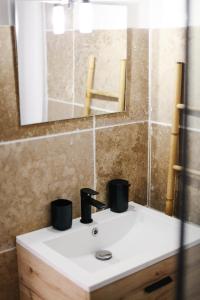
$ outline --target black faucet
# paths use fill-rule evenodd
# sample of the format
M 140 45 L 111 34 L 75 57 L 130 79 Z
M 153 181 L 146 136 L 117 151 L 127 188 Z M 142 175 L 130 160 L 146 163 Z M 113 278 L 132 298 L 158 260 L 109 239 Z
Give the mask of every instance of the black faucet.
M 92 223 L 93 221 L 91 217 L 91 206 L 93 206 L 99 209 L 103 209 L 107 206 L 103 203 L 92 198 L 92 196 L 98 195 L 99 193 L 89 188 L 84 188 L 80 190 L 81 200 L 81 218 L 80 222 L 87 224 Z

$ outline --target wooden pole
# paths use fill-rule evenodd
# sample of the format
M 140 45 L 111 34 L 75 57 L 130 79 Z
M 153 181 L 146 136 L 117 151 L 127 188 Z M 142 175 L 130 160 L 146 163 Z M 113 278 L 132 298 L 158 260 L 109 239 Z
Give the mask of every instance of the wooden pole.
M 194 107 L 187 107 L 187 111 L 189 112 L 192 111 L 190 112 L 195 112 L 199 113 L 200 112 L 200 108 Z M 177 108 L 181 110 L 185 110 L 186 109 L 185 104 L 179 104 L 178 103 Z
M 122 112 L 125 110 L 125 97 L 126 77 L 126 66 L 127 60 L 123 58 L 120 62 L 120 76 L 119 91 L 119 95 L 113 94 L 115 93 L 106 92 L 98 90 L 94 90 L 93 87 L 95 68 L 96 59 L 94 56 L 90 56 L 89 60 L 89 64 L 87 82 L 86 90 L 85 107 L 84 115 L 89 117 L 91 110 L 91 103 L 92 97 L 93 95 L 97 95 L 109 98 L 111 98 L 111 99 L 107 101 L 112 101 L 114 100 L 119 102 L 118 107 L 119 107 L 119 111 Z
M 113 93 L 103 91 L 99 90 L 91 89 L 88 91 L 93 95 L 106 97 L 113 98 L 110 100 L 108 98 L 108 101 L 112 101 L 115 100 L 113 101 L 118 101 L 119 96 Z M 100 100 L 102 99 L 97 99 Z
M 84 114 L 85 116 L 89 116 L 90 114 L 90 108 L 92 96 L 91 89 L 92 91 L 94 78 L 95 66 L 96 59 L 92 54 L 89 58 L 89 65 L 88 72 L 87 83 L 86 92 L 85 105 L 85 109 Z
M 179 139 L 180 116 L 180 111 L 178 107 L 177 107 L 180 103 L 181 105 L 182 95 L 183 74 L 183 70 L 184 64 L 182 63 L 177 63 L 177 79 L 176 94 L 175 103 L 172 122 L 172 126 L 170 144 L 169 166 L 168 171 L 167 189 L 166 202 L 165 210 L 166 214 L 171 215 L 173 214 L 174 198 L 175 179 L 176 171 L 173 166 L 176 165 L 177 155 L 177 151 Z
M 127 61 L 126 59 L 122 59 L 120 65 L 120 80 L 119 87 L 120 85 L 119 90 L 119 111 L 122 112 L 125 110 L 125 95 L 126 79 L 126 65 Z
M 182 172 L 184 169 L 186 173 L 193 175 L 200 176 L 200 171 L 195 169 L 191 169 L 189 168 L 183 169 L 183 167 L 179 165 L 175 165 L 174 164 L 173 169 L 178 172 Z

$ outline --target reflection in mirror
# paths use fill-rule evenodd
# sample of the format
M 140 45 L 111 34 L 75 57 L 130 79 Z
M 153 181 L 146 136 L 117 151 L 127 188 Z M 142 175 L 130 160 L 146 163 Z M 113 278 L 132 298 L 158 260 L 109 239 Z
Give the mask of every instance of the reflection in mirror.
M 62 5 L 55 1 L 36 0 L 16 0 L 16 30 L 18 61 L 20 108 L 21 125 L 23 125 L 102 114 L 120 112 L 125 110 L 125 93 L 127 46 L 127 5 L 111 5 L 74 2 L 62 1 Z

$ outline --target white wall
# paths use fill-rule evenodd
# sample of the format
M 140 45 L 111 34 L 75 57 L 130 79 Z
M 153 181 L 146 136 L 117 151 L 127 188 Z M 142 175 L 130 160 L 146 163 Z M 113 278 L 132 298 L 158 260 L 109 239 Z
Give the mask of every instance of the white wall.
M 129 8 L 129 28 L 162 28 L 185 27 L 186 21 L 185 0 L 138 0 L 134 2 L 130 1 Z
M 186 0 L 118 0 L 92 0 L 93 3 L 97 2 L 121 4 L 128 4 L 128 26 L 134 28 L 164 28 L 183 27 L 185 26 L 186 16 L 185 6 Z M 13 11 L 12 6 L 15 0 L 0 0 L 0 25 L 13 25 L 14 23 Z M 200 0 L 190 0 L 192 11 L 191 26 L 200 26 Z M 116 18 L 117 21 L 117 15 Z
M 93 30 L 120 30 L 127 29 L 128 23 L 127 6 L 125 5 L 112 5 L 94 4 L 93 7 Z M 75 7 L 74 14 L 74 20 L 75 30 L 79 30 L 79 19 L 78 21 L 79 14 L 78 12 L 79 8 L 77 4 L 73 7 Z
M 190 0 L 190 25 L 193 26 L 200 26 L 200 0 Z
M 127 5 L 116 5 L 93 4 L 93 30 L 111 30 L 126 29 L 128 25 Z M 65 26 L 66 31 L 74 29 L 79 31 L 79 6 L 77 1 L 73 6 L 73 11 L 74 21 L 72 15 L 72 9 L 68 9 L 67 5 L 64 6 L 66 19 Z M 53 5 L 48 3 L 46 6 L 46 21 L 47 25 L 46 27 L 48 31 L 52 31 L 52 17 Z
M 186 27 L 186 18 L 187 14 L 186 9 L 186 0 L 123 0 L 119 1 L 115 0 L 103 0 L 103 2 L 107 2 L 109 3 L 113 2 L 118 3 L 128 4 L 128 28 L 169 28 Z M 200 0 L 190 0 L 191 13 L 190 24 L 192 26 L 200 26 Z M 95 0 L 92 1 L 95 2 Z
M 112 3 L 126 4 L 128 7 L 128 28 L 165 28 L 184 27 L 186 24 L 186 0 L 118 0 L 103 0 L 104 3 Z M 195 3 L 195 12 L 197 9 L 197 7 L 200 8 L 200 0 L 190 0 Z M 100 2 L 97 0 L 92 0 L 92 2 Z M 200 25 L 200 18 L 198 18 L 199 23 Z
M 14 0 L 0 0 L 0 26 L 5 25 L 14 25 Z

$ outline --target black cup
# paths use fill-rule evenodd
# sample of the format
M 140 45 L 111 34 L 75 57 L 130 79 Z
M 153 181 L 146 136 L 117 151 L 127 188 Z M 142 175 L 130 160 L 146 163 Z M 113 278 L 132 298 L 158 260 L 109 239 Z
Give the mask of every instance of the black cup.
M 111 211 L 119 213 L 125 212 L 128 208 L 129 188 L 130 185 L 128 181 L 127 180 L 119 179 L 115 179 L 108 182 L 108 201 Z
M 72 225 L 72 202 L 68 200 L 64 199 L 58 199 L 52 202 L 51 203 L 51 212 L 52 226 L 56 229 L 62 231 L 69 229 Z

